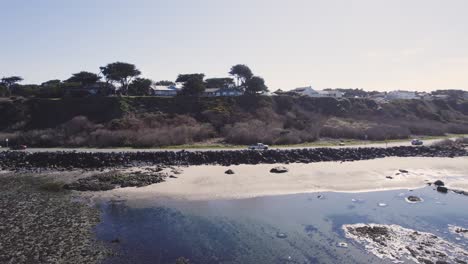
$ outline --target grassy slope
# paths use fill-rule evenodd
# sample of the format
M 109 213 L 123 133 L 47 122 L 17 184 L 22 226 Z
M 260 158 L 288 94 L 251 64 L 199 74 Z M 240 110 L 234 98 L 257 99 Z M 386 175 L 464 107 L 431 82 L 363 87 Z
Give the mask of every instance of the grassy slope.
M 234 123 L 255 113 L 260 109 L 270 109 L 279 116 L 284 116 L 293 111 L 299 119 L 302 112 L 306 117 L 311 114 L 320 115 L 329 122 L 334 121 L 357 125 L 399 120 L 407 122 L 419 122 L 423 119 L 442 123 L 468 124 L 468 101 L 442 101 L 402 100 L 380 105 L 371 100 L 361 99 L 348 99 L 338 100 L 331 98 L 296 98 L 284 96 L 279 97 L 247 97 L 225 98 L 190 98 L 178 97 L 172 98 L 150 97 L 100 97 L 49 99 L 18 99 L 14 101 L 4 99 L 0 100 L 0 131 L 7 129 L 21 130 L 53 128 L 77 116 L 85 116 L 95 123 L 105 123 L 128 114 L 158 113 L 191 115 L 201 122 L 208 122 L 205 112 L 211 112 L 222 115 L 226 118 L 222 122 Z M 178 148 L 201 147 L 237 147 L 232 145 L 225 145 L 221 143 L 212 143 L 206 144 L 202 143 L 192 145 L 174 146 Z M 337 145 L 336 140 L 322 140 L 312 143 L 305 143 L 297 146 Z M 350 140 L 345 144 L 358 144 L 362 141 Z

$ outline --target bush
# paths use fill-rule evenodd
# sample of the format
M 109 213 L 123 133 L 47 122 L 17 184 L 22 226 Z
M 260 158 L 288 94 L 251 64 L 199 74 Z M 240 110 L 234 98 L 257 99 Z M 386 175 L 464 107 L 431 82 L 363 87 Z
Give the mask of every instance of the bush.
M 47 182 L 42 184 L 41 184 L 39 188 L 44 191 L 51 192 L 60 192 L 64 190 L 63 188 L 64 184 L 65 183 L 59 182 Z
M 453 147 L 459 145 L 454 141 L 449 139 L 445 139 L 443 140 L 434 142 L 432 145 L 432 146 L 443 147 Z

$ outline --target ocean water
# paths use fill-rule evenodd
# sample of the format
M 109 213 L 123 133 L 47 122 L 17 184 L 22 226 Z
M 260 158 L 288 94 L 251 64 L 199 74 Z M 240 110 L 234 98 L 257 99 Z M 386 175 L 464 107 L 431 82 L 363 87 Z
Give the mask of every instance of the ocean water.
M 449 224 L 468 228 L 468 196 L 452 193 L 444 194 L 436 192 L 431 186 L 421 189 L 358 193 L 315 193 L 264 197 L 236 200 L 186 201 L 168 199 L 151 201 L 143 206 L 131 206 L 125 202 L 101 202 L 100 207 L 103 213 L 102 223 L 96 227 L 97 237 L 115 249 L 116 255 L 107 259 L 105 263 L 175 263 L 177 258 L 184 257 L 192 263 L 364 263 L 392 263 L 389 261 L 380 259 L 369 253 L 360 245 L 345 238 L 341 225 L 359 223 L 396 224 L 408 228 L 433 233 L 468 250 L 468 240 L 457 238 L 447 230 Z M 423 202 L 414 204 L 408 203 L 405 199 L 409 194 L 423 198 Z M 347 247 L 340 246 L 342 242 L 347 243 Z

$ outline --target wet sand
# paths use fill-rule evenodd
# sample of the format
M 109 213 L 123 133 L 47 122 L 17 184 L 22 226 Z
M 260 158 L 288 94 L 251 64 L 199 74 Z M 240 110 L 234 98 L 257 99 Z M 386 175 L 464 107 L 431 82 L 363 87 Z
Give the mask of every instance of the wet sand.
M 98 194 L 99 197 L 126 199 L 153 199 L 159 197 L 165 197 L 194 200 L 225 199 L 236 199 L 263 196 L 317 192 L 331 191 L 342 192 L 363 192 L 380 190 L 409 189 L 421 188 L 436 180 L 443 180 L 449 188 L 468 191 L 468 157 L 452 158 L 426 158 L 413 157 L 409 158 L 388 158 L 350 162 L 325 162 L 305 164 L 264 164 L 254 165 L 220 166 L 219 165 L 180 167 L 184 171 L 175 178 L 169 179 L 165 182 L 141 188 L 124 188 Z M 285 166 L 290 171 L 283 174 L 274 174 L 269 172 L 274 166 Z M 223 173 L 230 168 L 236 173 L 231 175 Z M 409 173 L 403 173 L 398 170 L 407 170 Z

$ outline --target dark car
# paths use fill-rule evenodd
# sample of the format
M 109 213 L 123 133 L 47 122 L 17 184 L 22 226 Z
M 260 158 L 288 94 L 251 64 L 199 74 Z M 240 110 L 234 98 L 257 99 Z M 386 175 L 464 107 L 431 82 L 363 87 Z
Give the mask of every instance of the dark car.
M 10 146 L 10 150 L 26 150 L 27 148 L 27 146 L 25 145 L 16 145 L 11 147 Z
M 423 141 L 419 139 L 413 139 L 411 142 L 411 144 L 415 146 L 419 146 L 423 145 Z

